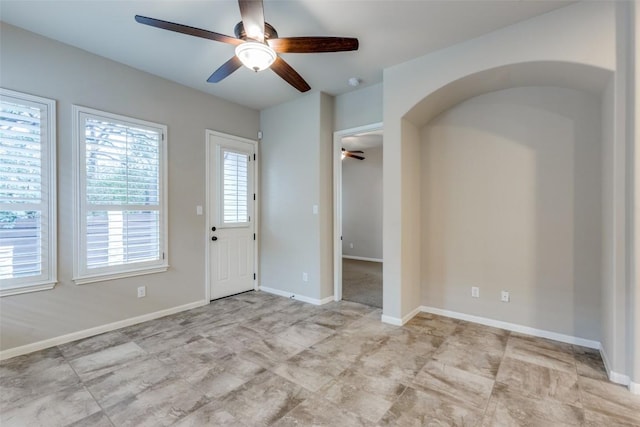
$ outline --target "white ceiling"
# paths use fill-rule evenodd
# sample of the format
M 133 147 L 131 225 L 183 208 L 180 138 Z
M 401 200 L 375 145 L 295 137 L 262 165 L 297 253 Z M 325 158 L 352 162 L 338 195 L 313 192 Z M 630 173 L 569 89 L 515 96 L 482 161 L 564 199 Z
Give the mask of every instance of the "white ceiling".
M 0 0 L 0 19 L 5 22 L 179 83 L 255 109 L 260 109 L 287 101 L 299 96 L 298 92 L 269 70 L 258 73 L 242 68 L 220 83 L 215 84 L 205 83 L 210 74 L 234 54 L 234 46 L 157 29 L 136 23 L 133 15 L 139 14 L 201 28 L 233 36 L 233 28 L 241 18 L 236 0 Z M 276 28 L 280 37 L 297 36 L 335 36 L 358 37 L 361 48 L 356 52 L 313 54 L 282 54 L 283 58 L 304 77 L 314 90 L 338 95 L 354 89 L 346 84 L 349 77 L 359 77 L 365 86 L 380 82 L 385 68 L 572 3 L 566 0 L 421 0 L 264 0 L 265 19 Z
M 342 143 L 342 147 L 349 151 L 356 150 L 365 150 L 382 146 L 383 142 L 383 130 L 376 130 L 378 131 L 367 132 L 343 137 L 341 141 Z

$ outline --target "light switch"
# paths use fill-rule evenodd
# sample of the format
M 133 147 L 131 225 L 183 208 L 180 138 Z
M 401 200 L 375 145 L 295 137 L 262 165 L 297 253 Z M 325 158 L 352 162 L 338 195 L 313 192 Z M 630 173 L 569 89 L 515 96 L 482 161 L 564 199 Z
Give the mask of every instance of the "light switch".
M 197 205 L 196 207 L 196 211 L 197 215 L 201 216 L 202 214 L 203 216 L 203 207 L 201 205 Z
M 317 204 L 314 204 L 312 209 L 313 213 L 313 214 L 317 215 L 319 212 L 319 208 Z

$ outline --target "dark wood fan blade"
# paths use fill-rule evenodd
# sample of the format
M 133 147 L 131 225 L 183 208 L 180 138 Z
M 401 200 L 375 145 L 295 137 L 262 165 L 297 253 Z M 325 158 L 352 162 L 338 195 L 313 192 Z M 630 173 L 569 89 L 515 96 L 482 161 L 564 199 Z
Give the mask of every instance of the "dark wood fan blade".
M 239 6 L 245 32 L 247 37 L 264 43 L 264 33 L 265 23 L 263 5 L 263 0 L 239 0 Z
M 287 38 L 280 38 L 268 39 L 267 42 L 277 53 L 306 53 L 329 52 L 354 51 L 358 49 L 359 45 L 359 41 L 355 38 L 333 37 L 289 37 Z
M 359 156 L 351 153 L 352 152 L 346 152 L 345 156 L 353 158 L 360 160 L 364 160 L 365 158 L 363 156 Z
M 350 153 L 361 153 L 363 154 L 364 152 L 360 150 L 349 150 Z
M 243 43 L 243 40 L 232 37 L 222 34 L 206 30 L 171 22 L 138 15 L 136 15 L 135 20 L 139 23 L 162 29 L 202 38 L 221 42 L 236 45 Z
M 281 57 L 277 57 L 275 61 L 271 66 L 271 69 L 277 74 L 291 85 L 297 89 L 301 92 L 305 92 L 311 89 L 307 82 L 285 61 Z
M 238 57 L 234 55 L 231 59 L 226 62 L 215 71 L 206 81 L 210 83 L 215 83 L 219 82 L 230 75 L 239 68 L 242 64 Z

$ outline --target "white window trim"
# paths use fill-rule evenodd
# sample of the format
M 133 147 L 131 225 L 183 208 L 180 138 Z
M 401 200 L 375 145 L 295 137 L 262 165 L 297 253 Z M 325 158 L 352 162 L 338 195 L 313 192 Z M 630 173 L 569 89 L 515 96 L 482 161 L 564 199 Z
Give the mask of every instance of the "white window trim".
M 0 95 L 24 100 L 30 102 L 46 105 L 46 114 L 47 126 L 46 130 L 48 160 L 47 165 L 47 190 L 49 195 L 47 211 L 48 215 L 47 227 L 48 235 L 48 253 L 43 256 L 47 263 L 48 276 L 25 286 L 26 279 L 19 281 L 14 286 L 0 290 L 0 297 L 53 289 L 57 283 L 57 211 L 56 154 L 57 148 L 56 133 L 56 101 L 51 99 L 27 94 L 7 89 L 0 88 Z
M 73 145 L 72 149 L 73 175 L 74 224 L 73 255 L 74 259 L 73 280 L 76 285 L 80 285 L 111 280 L 163 272 L 167 271 L 169 267 L 168 216 L 168 159 L 167 154 L 168 138 L 167 126 L 165 125 L 76 105 L 72 105 L 72 137 Z M 119 266 L 115 268 L 103 269 L 99 272 L 90 272 L 83 270 L 84 266 L 83 260 L 85 249 L 82 238 L 83 226 L 86 220 L 82 220 L 83 214 L 86 210 L 81 198 L 83 193 L 82 185 L 85 181 L 84 176 L 86 171 L 81 168 L 80 127 L 82 114 L 87 114 L 141 126 L 161 129 L 162 139 L 160 168 L 161 172 L 160 193 L 160 214 L 161 222 L 160 227 L 162 252 L 164 256 L 161 262 L 141 263 Z

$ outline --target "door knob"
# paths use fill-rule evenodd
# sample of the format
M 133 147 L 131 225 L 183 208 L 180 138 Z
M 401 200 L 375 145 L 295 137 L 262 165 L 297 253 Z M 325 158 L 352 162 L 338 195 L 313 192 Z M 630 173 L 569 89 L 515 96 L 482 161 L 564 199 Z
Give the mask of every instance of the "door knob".
M 212 236 L 211 240 L 213 241 L 217 241 L 218 238 L 216 236 Z
M 211 229 L 211 231 L 215 232 L 216 231 L 216 227 L 214 225 Z

